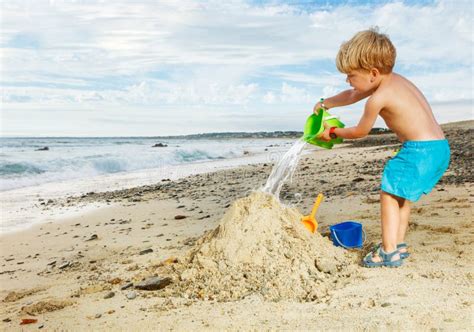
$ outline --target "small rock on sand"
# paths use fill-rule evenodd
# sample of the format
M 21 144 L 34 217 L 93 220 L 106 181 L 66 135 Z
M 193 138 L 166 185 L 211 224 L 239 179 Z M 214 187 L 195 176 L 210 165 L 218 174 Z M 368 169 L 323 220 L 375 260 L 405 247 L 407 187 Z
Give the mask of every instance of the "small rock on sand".
M 104 299 L 109 299 L 115 296 L 115 293 L 113 292 L 108 292 L 104 297 Z
M 58 267 L 60 269 L 64 269 L 70 266 L 70 262 L 68 261 L 66 262 L 65 262 Z
M 135 285 L 135 288 L 143 290 L 157 290 L 161 289 L 165 287 L 171 283 L 171 278 L 167 277 L 163 278 L 157 277 L 151 277 Z
M 128 292 L 126 296 L 127 298 L 127 299 L 131 300 L 136 298 L 137 294 L 135 293 L 137 292 L 131 291 L 129 293 Z
M 149 254 L 147 253 L 152 253 L 153 251 L 153 249 L 149 248 L 144 250 L 143 250 L 139 252 L 140 255 Z
M 131 282 L 129 282 L 127 283 L 121 287 L 121 290 L 125 290 L 133 286 L 133 283 Z
M 84 240 L 86 241 L 90 241 L 98 239 L 98 235 L 96 234 L 91 235 L 88 239 Z

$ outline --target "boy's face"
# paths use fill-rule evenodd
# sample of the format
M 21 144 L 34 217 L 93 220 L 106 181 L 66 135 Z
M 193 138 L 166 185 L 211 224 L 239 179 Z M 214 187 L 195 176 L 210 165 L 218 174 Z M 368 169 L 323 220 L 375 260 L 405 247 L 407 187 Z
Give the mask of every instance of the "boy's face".
M 373 88 L 371 80 L 371 73 L 367 71 L 354 70 L 354 71 L 349 72 L 347 75 L 346 82 L 350 84 L 355 90 L 360 91 L 362 92 L 367 91 Z

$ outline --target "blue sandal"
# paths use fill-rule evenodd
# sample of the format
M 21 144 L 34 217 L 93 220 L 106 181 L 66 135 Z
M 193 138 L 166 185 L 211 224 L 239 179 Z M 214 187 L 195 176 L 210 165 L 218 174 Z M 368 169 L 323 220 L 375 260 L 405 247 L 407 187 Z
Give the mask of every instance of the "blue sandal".
M 408 245 L 404 242 L 402 243 L 397 244 L 397 248 L 398 250 L 404 248 L 402 249 L 407 249 L 408 247 Z M 410 254 L 407 250 L 407 252 L 400 252 L 400 257 L 403 259 L 409 258 Z M 375 245 L 373 251 L 377 251 L 380 246 L 381 248 L 382 243 L 378 243 L 380 244 Z
M 403 259 L 409 258 L 410 254 L 407 250 L 407 252 L 400 252 L 400 257 Z M 407 249 L 408 247 L 406 243 L 401 243 L 397 244 L 397 249 Z
M 397 248 L 394 252 L 388 253 L 384 252 L 381 246 L 377 246 L 376 250 L 368 253 L 364 258 L 362 262 L 363 266 L 372 268 L 373 267 L 380 267 L 384 266 L 389 267 L 398 267 L 403 264 L 403 260 L 401 257 L 396 260 L 391 260 L 396 254 L 400 254 Z M 381 262 L 372 261 L 375 253 L 381 258 Z

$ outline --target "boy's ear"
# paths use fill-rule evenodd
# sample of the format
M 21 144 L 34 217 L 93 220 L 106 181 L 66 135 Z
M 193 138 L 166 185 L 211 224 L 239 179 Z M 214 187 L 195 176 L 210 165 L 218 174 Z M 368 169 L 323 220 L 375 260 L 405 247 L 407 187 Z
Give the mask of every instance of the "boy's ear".
M 373 83 L 374 81 L 380 74 L 379 70 L 376 68 L 372 68 L 370 71 L 370 82 Z
M 371 76 L 375 78 L 379 76 L 380 74 L 379 70 L 376 68 L 372 68 L 370 71 Z

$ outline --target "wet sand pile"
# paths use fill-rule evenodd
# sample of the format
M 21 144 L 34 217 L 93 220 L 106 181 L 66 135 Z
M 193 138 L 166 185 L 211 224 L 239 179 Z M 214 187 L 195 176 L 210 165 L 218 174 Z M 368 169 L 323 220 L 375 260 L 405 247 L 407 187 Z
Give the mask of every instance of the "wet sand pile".
M 172 266 L 177 280 L 165 290 L 166 295 L 183 296 L 188 298 L 211 299 L 222 301 L 237 300 L 253 294 L 260 295 L 267 300 L 274 301 L 289 299 L 300 301 L 310 301 L 321 300 L 327 296 L 329 290 L 342 284 L 354 273 L 355 259 L 353 255 L 333 246 L 331 242 L 319 234 L 310 234 L 300 222 L 301 215 L 296 209 L 283 207 L 273 196 L 260 192 L 254 192 L 249 196 L 236 201 L 225 214 L 217 228 L 197 241 L 196 245 L 184 259 Z

